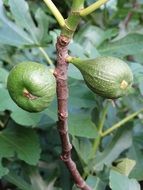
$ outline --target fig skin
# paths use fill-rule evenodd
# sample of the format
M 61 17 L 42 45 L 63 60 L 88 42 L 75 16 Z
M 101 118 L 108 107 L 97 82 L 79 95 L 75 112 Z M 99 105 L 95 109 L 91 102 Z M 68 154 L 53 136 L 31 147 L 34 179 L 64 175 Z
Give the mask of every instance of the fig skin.
M 46 65 L 44 65 L 34 62 L 22 62 L 17 65 L 10 71 L 7 82 L 7 88 L 11 97 L 16 104 L 23 109 L 30 112 L 38 112 L 42 111 L 46 108 L 47 108 L 54 98 L 56 91 L 56 82 L 55 78 L 53 74 L 48 68 Z
M 133 75 L 131 70 L 127 63 L 118 58 L 107 56 L 101 56 L 103 57 L 98 57 L 94 59 L 81 60 L 78 58 L 70 58 L 70 62 L 76 66 L 80 71 L 83 76 L 85 82 L 88 87 L 95 93 L 103 97 L 111 99 L 115 99 L 123 96 L 129 93 L 133 80 Z

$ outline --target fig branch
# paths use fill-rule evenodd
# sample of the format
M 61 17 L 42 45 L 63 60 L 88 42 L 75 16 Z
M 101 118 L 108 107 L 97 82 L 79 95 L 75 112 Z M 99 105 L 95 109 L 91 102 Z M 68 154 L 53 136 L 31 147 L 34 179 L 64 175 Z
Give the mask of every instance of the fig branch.
M 68 78 L 67 74 L 68 66 L 68 61 L 66 60 L 68 56 L 68 46 L 79 23 L 81 19 L 81 10 L 84 10 L 84 1 L 86 0 L 73 0 L 72 2 L 71 11 L 67 19 L 65 21 L 63 18 L 61 14 L 51 0 L 44 0 L 44 1 L 47 5 L 57 20 L 61 27 L 62 31 L 61 30 L 61 34 L 57 39 L 56 47 L 57 53 L 57 62 L 54 74 L 56 78 L 57 87 L 56 88 L 57 93 L 58 111 L 58 120 L 57 125 L 61 140 L 62 145 L 62 149 L 61 158 L 62 159 L 69 170 L 72 176 L 77 187 L 83 190 L 91 190 L 91 187 L 89 187 L 81 176 L 78 170 L 74 161 L 72 160 L 71 155 L 72 146 L 69 139 L 68 130 L 68 86 L 67 82 Z M 98 6 L 99 6 L 104 3 L 103 2 L 99 4 L 99 2 L 98 1 Z
M 67 77 L 68 63 L 66 62 L 66 58 L 68 55 L 68 45 L 73 34 L 80 20 L 80 16 L 73 13 L 76 9 L 83 7 L 84 1 L 85 0 L 73 0 L 72 9 L 71 7 L 72 10 L 68 18 L 67 18 L 65 22 L 62 16 L 52 1 L 44 0 L 47 5 L 57 20 L 61 27 L 62 28 L 61 35 L 58 37 L 56 45 L 57 53 L 57 62 L 54 74 L 56 78 L 57 84 L 57 89 L 58 111 L 58 120 L 57 125 L 61 140 L 62 145 L 62 149 L 61 158 L 62 159 L 69 170 L 72 176 L 77 187 L 83 190 L 91 190 L 91 188 L 86 184 L 84 180 L 79 173 L 75 163 L 72 159 L 71 156 L 71 152 L 72 146 L 69 139 L 68 130 L 68 90 Z
M 70 39 L 64 36 L 63 36 L 58 37 L 56 48 L 57 46 L 57 63 L 55 71 L 55 74 L 57 82 L 57 89 L 58 109 L 58 129 L 61 139 L 62 147 L 62 151 L 61 158 L 64 162 L 69 170 L 78 188 L 82 189 L 83 190 L 91 190 L 91 188 L 86 184 L 84 180 L 81 176 L 77 169 L 75 162 L 73 161 L 71 157 L 71 153 L 72 145 L 70 144 L 68 132 L 68 120 L 67 122 L 68 114 L 68 103 L 67 101 L 68 97 L 68 93 L 67 74 L 68 64 L 65 60 L 66 56 L 67 58 L 68 49 L 68 45 L 70 41 Z

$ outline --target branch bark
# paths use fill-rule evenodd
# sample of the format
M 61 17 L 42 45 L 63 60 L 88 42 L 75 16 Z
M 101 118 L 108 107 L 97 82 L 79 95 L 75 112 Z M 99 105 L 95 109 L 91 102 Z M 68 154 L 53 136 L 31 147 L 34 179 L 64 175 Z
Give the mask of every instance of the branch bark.
M 56 46 L 57 52 L 57 63 L 54 74 L 55 74 L 56 79 L 57 83 L 57 90 L 58 110 L 58 121 L 57 125 L 61 140 L 62 145 L 62 149 L 61 158 L 64 162 L 71 174 L 78 188 L 82 189 L 83 190 L 91 190 L 91 189 L 85 182 L 78 171 L 75 163 L 72 159 L 71 156 L 71 152 L 72 146 L 69 139 L 68 130 L 68 86 L 67 82 L 68 78 L 67 77 L 68 63 L 66 62 L 66 58 L 68 55 L 68 44 L 70 43 L 70 39 L 62 35 L 58 37 Z

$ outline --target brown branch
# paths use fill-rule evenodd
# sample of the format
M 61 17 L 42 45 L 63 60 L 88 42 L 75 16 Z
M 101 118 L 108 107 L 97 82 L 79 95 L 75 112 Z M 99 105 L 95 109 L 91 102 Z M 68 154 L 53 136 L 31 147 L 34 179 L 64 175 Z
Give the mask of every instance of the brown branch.
M 129 11 L 123 22 L 124 23 L 124 27 L 127 28 L 129 23 L 132 18 L 134 14 L 133 10 L 137 10 L 135 9 L 139 8 L 140 5 L 135 1 L 135 3 L 134 1 L 132 5 L 133 9 L 132 11 L 131 9 L 130 13 Z
M 61 35 L 62 36 L 58 37 L 56 46 L 57 50 L 57 63 L 56 68 L 54 73 L 56 78 L 57 84 L 57 90 L 58 110 L 58 130 L 60 135 L 62 146 L 62 151 L 61 158 L 64 162 L 71 174 L 73 178 L 75 183 L 76 183 L 77 187 L 83 190 L 91 190 L 91 189 L 85 182 L 78 171 L 75 163 L 72 159 L 71 156 L 71 152 L 72 146 L 69 139 L 68 130 L 68 121 L 67 123 L 68 115 L 68 90 L 67 77 L 68 63 L 66 62 L 66 58 L 68 54 L 68 45 L 70 41 L 70 39 L 66 37 Z

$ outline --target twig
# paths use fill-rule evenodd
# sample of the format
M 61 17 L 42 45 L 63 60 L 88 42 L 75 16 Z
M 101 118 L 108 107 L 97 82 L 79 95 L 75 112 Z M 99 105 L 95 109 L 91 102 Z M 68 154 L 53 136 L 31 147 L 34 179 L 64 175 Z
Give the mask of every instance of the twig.
M 57 7 L 56 7 L 52 1 L 53 0 L 43 0 L 51 11 L 52 13 L 55 17 L 59 24 L 61 28 L 64 27 L 65 23 L 65 21 L 62 15 L 59 11 Z
M 49 56 L 48 55 L 42 47 L 39 47 L 39 49 L 47 61 L 49 65 L 53 65 L 53 63 Z
M 58 109 L 58 130 L 60 135 L 62 146 L 62 151 L 61 158 L 64 162 L 69 170 L 78 188 L 82 189 L 83 190 L 91 190 L 91 188 L 86 184 L 84 180 L 81 176 L 77 169 L 75 162 L 72 160 L 71 156 L 71 152 L 72 146 L 69 139 L 68 130 L 68 124 L 67 120 L 68 116 L 68 94 L 67 75 L 68 63 L 65 61 L 68 53 L 68 45 L 70 41 L 70 39 L 66 37 L 61 35 L 62 36 L 58 37 L 56 46 L 57 50 L 57 63 L 56 68 L 54 73 L 57 81 L 57 89 Z
M 95 11 L 95 10 L 99 8 L 103 5 L 108 1 L 110 0 L 98 0 L 98 1 L 85 8 L 80 11 L 80 16 L 86 16 L 90 14 Z
M 101 136 L 103 137 L 108 135 L 114 131 L 115 130 L 121 127 L 126 123 L 131 120 L 135 117 L 142 112 L 143 112 L 143 109 L 138 110 L 140 111 L 135 112 L 132 114 L 126 117 L 114 125 L 108 129 L 106 131 L 102 132 Z
M 128 25 L 134 14 L 132 10 L 130 11 L 129 11 L 123 22 L 123 23 L 125 30 L 128 26 Z M 134 11 L 136 9 L 139 7 L 139 4 L 135 1 L 135 3 L 134 1 L 132 5 Z

